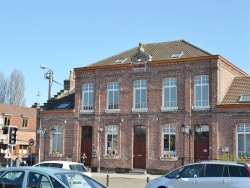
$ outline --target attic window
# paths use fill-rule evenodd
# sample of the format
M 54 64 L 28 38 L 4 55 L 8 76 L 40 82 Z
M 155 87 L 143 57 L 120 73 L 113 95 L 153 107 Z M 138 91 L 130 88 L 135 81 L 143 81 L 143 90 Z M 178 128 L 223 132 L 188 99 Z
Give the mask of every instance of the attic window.
M 127 58 L 121 58 L 119 59 L 118 59 L 114 62 L 117 64 L 121 64 L 127 60 Z
M 72 103 L 64 103 L 60 104 L 57 108 L 58 109 L 67 109 L 70 105 Z
M 176 52 L 172 54 L 170 58 L 170 59 L 174 59 L 179 58 L 183 55 L 183 52 Z
M 246 102 L 250 102 L 250 94 L 244 94 L 246 95 L 241 95 L 238 102 L 242 102 L 242 103 Z

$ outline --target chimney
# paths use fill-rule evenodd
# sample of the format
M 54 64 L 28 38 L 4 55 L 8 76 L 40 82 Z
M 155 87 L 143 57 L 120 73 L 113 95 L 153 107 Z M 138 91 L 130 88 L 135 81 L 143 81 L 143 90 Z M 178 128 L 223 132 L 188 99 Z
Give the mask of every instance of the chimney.
M 70 71 L 69 79 L 68 80 L 64 80 L 64 90 L 70 90 L 75 87 L 75 81 L 72 71 Z
M 144 44 L 143 43 L 139 43 L 138 52 L 139 50 L 144 52 L 144 46 L 143 48 Z

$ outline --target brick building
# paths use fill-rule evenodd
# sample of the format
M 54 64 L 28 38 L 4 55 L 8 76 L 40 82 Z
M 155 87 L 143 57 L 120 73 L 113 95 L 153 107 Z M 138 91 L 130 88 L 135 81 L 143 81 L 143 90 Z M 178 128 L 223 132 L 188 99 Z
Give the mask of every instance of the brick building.
M 35 151 L 35 142 L 33 147 L 29 147 L 29 140 L 31 139 L 36 140 L 36 121 L 37 109 L 18 106 L 9 105 L 5 104 L 0 104 L 0 123 L 1 129 L 4 127 L 14 126 L 18 129 L 16 133 L 17 137 L 16 144 L 13 148 L 13 153 L 12 150 L 12 146 L 7 146 L 7 148 L 3 147 L 4 146 L 8 145 L 8 134 L 3 134 L 3 131 L 0 132 L 1 140 L 1 145 L 2 147 L 0 151 L 0 157 L 1 162 L 3 165 L 6 163 L 6 159 L 3 157 L 5 156 L 7 151 L 9 150 L 9 151 L 13 156 L 14 159 L 17 154 L 20 154 L 23 158 L 27 157 L 29 153 L 34 153 Z
M 59 157 L 63 159 L 69 158 L 75 161 L 79 160 L 80 154 L 84 152 L 89 156 L 85 164 L 93 167 L 110 168 L 166 170 L 182 164 L 199 160 L 218 159 L 224 153 L 231 154 L 237 157 L 246 156 L 250 157 L 250 146 L 248 145 L 250 138 L 250 79 L 247 74 L 219 55 L 213 55 L 183 40 L 178 41 L 147 44 L 139 44 L 139 46 L 87 66 L 74 69 L 75 86 L 72 95 L 71 102 L 62 102 L 65 109 L 57 109 L 60 105 L 59 103 L 50 110 L 46 109 L 42 113 L 42 121 L 48 118 L 50 137 L 54 136 L 51 131 L 55 125 L 58 135 L 60 153 Z M 55 146 L 55 141 L 51 141 L 45 147 L 51 155 Z M 73 103 L 74 107 L 68 109 Z

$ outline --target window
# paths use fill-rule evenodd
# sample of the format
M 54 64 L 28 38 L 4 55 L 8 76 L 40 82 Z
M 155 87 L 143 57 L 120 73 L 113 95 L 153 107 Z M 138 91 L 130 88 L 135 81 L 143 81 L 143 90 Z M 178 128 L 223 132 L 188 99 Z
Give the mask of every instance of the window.
M 237 126 L 237 143 L 238 157 L 250 157 L 250 144 L 249 146 L 250 140 L 250 124 L 240 124 L 238 125 Z
M 117 156 L 118 154 L 118 126 L 114 125 L 109 125 L 108 127 L 107 125 L 106 134 L 106 155 L 113 156 Z
M 86 112 L 93 112 L 94 110 L 93 106 L 94 98 L 94 88 L 93 84 L 84 84 L 83 87 L 83 92 L 82 96 L 83 100 L 82 98 L 83 103 L 82 110 Z
M 170 58 L 171 59 L 175 59 L 180 58 L 183 54 L 183 52 L 176 52 L 172 54 Z
M 173 125 L 164 125 L 163 128 L 163 133 L 162 137 L 163 145 L 163 150 L 162 148 L 163 152 L 163 157 L 175 157 L 176 155 L 175 147 L 176 131 L 176 127 Z
M 169 110 L 177 109 L 177 83 L 176 78 L 165 78 L 163 81 L 163 98 L 162 111 Z
M 62 144 L 62 127 L 60 126 L 54 126 L 52 129 L 52 152 L 55 153 L 62 153 L 61 142 Z
M 6 116 L 5 114 L 4 119 L 4 125 L 8 126 L 9 125 L 11 124 L 11 116 L 10 115 Z
M 108 97 L 107 102 L 107 106 L 108 104 L 107 109 L 109 111 L 117 111 L 119 108 L 119 83 L 117 82 L 109 82 L 107 86 L 108 94 L 107 99 Z
M 57 109 L 68 109 L 68 107 L 72 104 L 68 102 L 64 102 L 66 103 L 63 103 L 58 106 L 57 105 Z
M 193 108 L 196 109 L 205 109 L 210 108 L 209 103 L 209 77 L 204 75 L 200 76 L 196 76 L 194 80 L 194 104 Z
M 189 165 L 184 168 L 182 172 L 181 170 L 180 176 L 184 178 L 192 178 L 201 177 L 202 175 L 202 169 L 203 165 L 201 164 L 196 164 L 194 165 Z
M 127 59 L 128 58 L 120 58 L 119 60 L 118 58 L 115 62 L 116 64 L 120 64 L 124 63 Z
M 247 103 L 250 102 L 250 94 L 244 94 L 246 95 L 241 95 L 239 99 L 240 104 L 241 103 L 245 103 L 243 102 Z
M 27 145 L 19 145 L 19 154 L 23 155 L 28 154 L 29 148 L 29 146 Z
M 23 117 L 22 120 L 22 128 L 28 128 L 28 126 L 29 118 L 27 118 Z
M 147 111 L 147 81 L 145 80 L 138 80 L 134 82 L 134 107 L 133 111 Z
M 229 171 L 230 177 L 242 177 L 240 178 L 245 177 L 249 177 L 249 173 L 246 167 L 242 166 L 237 166 L 229 165 L 228 168 L 229 166 Z
M 228 171 L 225 165 L 213 164 L 206 164 L 205 175 L 205 177 L 228 177 Z

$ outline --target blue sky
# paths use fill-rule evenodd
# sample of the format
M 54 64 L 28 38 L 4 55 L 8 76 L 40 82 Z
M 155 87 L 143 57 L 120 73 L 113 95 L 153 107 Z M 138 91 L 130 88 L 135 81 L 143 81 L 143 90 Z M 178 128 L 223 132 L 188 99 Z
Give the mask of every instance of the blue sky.
M 7 78 L 15 68 L 23 72 L 25 79 L 25 92 L 26 104 L 29 108 L 34 102 L 45 103 L 48 97 L 48 80 L 44 79 L 44 74 L 47 70 L 40 69 L 40 65 L 45 65 L 54 71 L 54 80 L 62 84 L 64 80 L 69 78 L 69 72 L 77 67 L 82 67 L 137 46 L 140 43 L 151 43 L 172 41 L 182 39 L 204 50 L 216 55 L 220 55 L 250 75 L 250 0 L 190 0 L 156 0 L 152 1 L 146 0 L 116 0 L 100 1 L 94 0 L 90 1 L 76 0 L 69 1 L 63 0 L 6 0 L 0 2 L 0 70 Z M 54 83 L 52 90 L 53 95 L 64 87 Z M 41 96 L 37 96 L 39 90 Z

